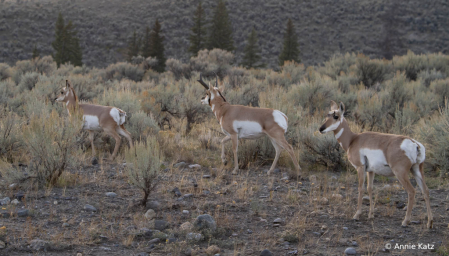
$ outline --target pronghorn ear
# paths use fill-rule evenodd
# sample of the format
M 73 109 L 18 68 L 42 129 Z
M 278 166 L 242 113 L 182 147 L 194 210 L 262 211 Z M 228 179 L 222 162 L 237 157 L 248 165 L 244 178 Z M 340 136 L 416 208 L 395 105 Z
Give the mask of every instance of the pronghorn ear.
M 66 87 L 71 88 L 72 88 L 71 84 L 68 79 L 67 81 L 66 79 Z
M 339 108 L 338 105 L 335 101 L 331 100 L 331 111 L 335 111 L 340 109 Z
M 341 101 L 340 103 L 340 109 L 341 115 L 343 115 L 345 111 L 345 107 L 343 103 Z

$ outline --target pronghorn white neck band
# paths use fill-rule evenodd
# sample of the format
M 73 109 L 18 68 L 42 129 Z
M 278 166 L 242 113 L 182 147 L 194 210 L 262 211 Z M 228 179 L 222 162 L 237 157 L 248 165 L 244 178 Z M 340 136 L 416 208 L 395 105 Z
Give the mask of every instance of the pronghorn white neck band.
M 323 132 L 326 132 L 324 133 L 335 130 L 339 127 L 343 120 L 343 116 L 340 120 L 340 121 L 337 122 L 326 128 Z
M 335 135 L 336 139 L 339 139 L 341 136 L 344 130 L 344 128 L 343 128 Z

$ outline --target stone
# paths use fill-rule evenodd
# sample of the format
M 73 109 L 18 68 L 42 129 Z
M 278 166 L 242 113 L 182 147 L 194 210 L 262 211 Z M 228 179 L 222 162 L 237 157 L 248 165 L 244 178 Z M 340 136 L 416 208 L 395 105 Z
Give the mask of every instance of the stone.
M 11 205 L 12 204 L 16 205 L 20 203 L 19 200 L 15 199 L 11 201 Z
M 8 205 L 11 201 L 9 197 L 6 197 L 0 200 L 0 205 Z
M 182 224 L 181 223 L 180 229 L 184 231 L 187 231 L 192 229 L 193 227 L 193 226 L 190 222 L 186 222 Z
M 158 238 L 154 238 L 156 239 L 153 239 L 147 242 L 150 244 L 152 244 L 159 243 L 161 240 Z
M 173 238 L 168 238 L 167 241 L 167 243 L 174 243 L 178 240 L 176 238 L 172 237 Z
M 371 201 L 369 201 L 369 196 L 364 196 L 362 199 L 362 203 L 367 204 Z
M 105 251 L 111 251 L 111 248 L 102 246 L 100 246 L 99 249 L 101 249 Z
M 160 209 L 161 205 L 158 201 L 151 201 L 147 203 L 147 206 L 149 209 L 158 210 Z
M 344 252 L 346 256 L 347 255 L 356 255 L 356 251 L 353 247 L 350 247 L 346 248 Z
M 69 227 L 70 225 L 68 223 L 64 222 L 62 225 L 62 227 Z
M 203 214 L 205 215 L 199 215 L 196 219 L 193 224 L 195 229 L 202 231 L 202 230 L 206 230 L 215 231 L 217 226 L 216 227 L 216 223 L 213 217 L 208 214 Z
M 344 230 L 348 230 L 350 228 L 346 227 L 343 227 Z
M 396 206 L 398 209 L 404 208 L 405 207 L 405 203 L 401 202 L 398 202 Z
M 182 195 L 182 194 L 179 189 L 180 188 L 176 187 L 171 191 L 175 194 L 176 197 L 181 197 Z
M 187 166 L 191 169 L 200 169 L 201 167 L 201 165 L 197 164 L 194 164 Z
M 93 164 L 91 165 L 98 165 L 99 162 L 98 161 L 97 157 L 92 157 L 91 163 Z
M 352 241 L 352 246 L 357 247 L 358 247 L 358 243 L 356 241 Z
M 317 232 L 313 232 L 313 234 L 317 236 L 321 236 L 321 233 Z
M 84 206 L 84 210 L 90 212 L 96 212 L 97 210 L 94 206 L 87 204 Z
M 6 243 L 5 242 L 0 240 L 0 249 L 4 249 L 6 247 Z
M 35 239 L 30 242 L 30 248 L 36 251 L 46 251 L 50 249 L 50 243 L 47 241 L 46 241 L 39 239 Z
M 189 233 L 186 235 L 186 239 L 189 241 L 201 241 L 203 238 L 202 234 L 196 233 Z
M 146 219 L 151 220 L 153 220 L 156 216 L 156 214 L 154 210 L 153 209 L 149 209 L 145 214 L 146 215 L 144 215 Z
M 254 233 L 253 232 L 251 229 L 247 229 L 247 233 L 250 234 Z
M 272 222 L 276 224 L 278 223 L 282 223 L 285 221 L 281 218 L 277 218 Z
M 182 168 L 187 164 L 184 162 L 180 162 L 176 164 L 172 167 L 177 168 Z
M 261 256 L 273 256 L 273 254 L 267 249 L 266 249 L 262 251 L 260 255 Z
M 331 198 L 332 196 L 332 199 L 340 200 L 343 199 L 343 196 L 340 194 L 332 194 Z
M 135 256 L 149 256 L 149 254 L 145 252 L 140 252 L 142 253 L 139 253 Z
M 202 177 L 206 179 L 212 178 L 211 177 L 211 175 L 203 175 Z
M 320 199 L 320 203 L 323 204 L 328 204 L 329 200 L 325 197 L 323 197 Z
M 167 229 L 169 227 L 169 223 L 163 220 L 152 220 L 149 225 L 150 228 L 161 231 Z
M 29 215 L 29 211 L 26 209 L 22 210 L 17 211 L 18 218 L 19 217 L 27 217 Z
M 189 211 L 187 210 L 183 210 L 182 213 L 185 214 L 189 214 Z
M 108 197 L 112 197 L 113 198 L 117 197 L 117 194 L 113 192 L 108 192 L 104 194 Z
M 10 184 L 9 187 L 11 189 L 16 189 L 18 186 L 18 184 L 14 183 L 12 184 Z
M 21 192 L 19 192 L 15 194 L 15 198 L 20 201 L 22 201 L 23 197 L 24 199 L 24 194 Z
M 219 251 L 221 251 L 219 247 L 215 245 L 213 245 L 209 246 L 206 250 L 206 252 L 209 256 L 210 255 L 216 254 L 221 252 Z

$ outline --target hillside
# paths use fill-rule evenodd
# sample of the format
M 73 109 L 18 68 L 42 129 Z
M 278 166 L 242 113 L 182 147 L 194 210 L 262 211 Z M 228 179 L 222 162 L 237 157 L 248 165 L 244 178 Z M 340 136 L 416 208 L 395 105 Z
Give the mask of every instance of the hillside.
M 302 61 L 307 65 L 314 65 L 322 63 L 335 53 L 358 52 L 376 58 L 393 55 L 403 55 L 409 49 L 417 53 L 444 52 L 448 54 L 449 30 L 449 4 L 443 0 L 433 1 L 429 3 L 421 1 L 401 1 L 395 2 L 383 0 L 369 1 L 334 1 L 328 0 L 306 1 L 249 0 L 245 1 L 227 0 L 227 7 L 233 24 L 237 63 L 241 57 L 246 38 L 253 26 L 257 29 L 264 62 L 268 63 L 270 67 L 276 68 L 287 19 L 292 18 L 299 37 Z M 166 56 L 186 61 L 188 57 L 188 37 L 192 23 L 193 13 L 199 0 L 154 0 L 150 1 L 136 0 L 125 1 L 117 0 L 102 1 L 92 0 L 78 0 L 10 1 L 0 0 L 0 62 L 14 64 L 17 60 L 30 59 L 35 43 L 43 56 L 52 53 L 51 43 L 54 38 L 54 26 L 59 11 L 66 20 L 72 20 L 77 27 L 83 52 L 83 60 L 86 65 L 101 67 L 123 60 L 127 41 L 135 28 L 142 33 L 146 26 L 151 26 L 157 17 L 161 21 L 166 40 Z M 203 5 L 209 19 L 216 4 L 215 0 L 204 0 Z

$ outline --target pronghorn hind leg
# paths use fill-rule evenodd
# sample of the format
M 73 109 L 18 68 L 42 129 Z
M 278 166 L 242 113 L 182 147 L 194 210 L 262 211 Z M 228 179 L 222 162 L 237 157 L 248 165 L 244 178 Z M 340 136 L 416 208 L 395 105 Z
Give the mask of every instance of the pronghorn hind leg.
M 109 129 L 104 131 L 115 139 L 115 141 L 116 141 L 114 150 L 112 154 L 109 159 L 110 160 L 112 161 L 115 158 L 119 148 L 120 147 L 121 139 L 119 135 L 116 131 L 115 129 Z
M 285 149 L 289 154 L 294 165 L 296 170 L 295 178 L 299 178 L 301 175 L 301 169 L 294 153 L 293 147 L 286 141 L 285 137 L 282 137 L 281 142 L 281 147 Z
M 94 132 L 90 130 L 89 131 L 89 138 L 91 142 L 92 153 L 92 157 L 95 157 L 96 154 L 94 144 Z
M 221 142 L 222 146 L 222 150 L 221 157 L 223 165 L 226 165 L 227 163 L 226 157 L 225 154 L 225 143 L 231 140 L 231 137 L 229 136 L 225 136 L 227 137 L 223 138 Z
M 433 216 L 430 207 L 429 189 L 428 188 L 425 183 L 423 173 L 424 175 L 423 168 L 423 163 L 417 165 L 416 164 L 412 166 L 412 173 L 417 183 L 420 188 L 426 203 L 428 220 L 427 227 L 429 229 L 431 229 L 433 225 Z
M 365 174 L 365 168 L 364 166 L 360 166 L 358 167 L 357 168 L 357 172 L 359 181 L 358 184 L 358 197 L 357 210 L 354 216 L 353 215 L 353 219 L 358 220 L 359 220 L 361 212 L 362 212 L 361 207 L 362 209 L 362 199 L 364 190 Z
M 232 144 L 233 148 L 234 158 L 234 167 L 235 165 L 233 172 L 232 170 L 232 174 L 237 174 L 238 170 L 239 170 L 238 165 L 238 153 L 237 155 L 238 147 L 238 135 L 236 134 L 232 135 L 231 136 Z
M 270 169 L 269 170 L 267 174 L 270 175 L 272 174 L 275 168 L 279 158 L 280 154 L 282 150 L 282 148 L 276 141 L 276 140 L 270 137 L 270 141 L 271 141 L 273 146 L 274 146 L 276 153 L 275 158 Z
M 406 215 L 402 223 L 403 227 L 407 226 L 410 222 L 411 218 L 411 213 L 413 208 L 415 197 L 415 190 L 412 185 L 408 176 L 408 174 L 412 166 L 408 165 L 405 168 L 403 164 L 399 164 L 393 167 L 392 168 L 392 169 L 397 178 L 402 185 L 406 191 L 408 195 L 408 201 Z
M 374 218 L 374 203 L 372 197 L 373 186 L 373 182 L 375 174 L 374 172 L 368 172 L 367 190 L 368 190 L 369 195 L 369 199 L 370 205 L 368 219 L 370 219 Z
M 126 129 L 122 123 L 118 129 L 117 127 L 117 132 L 122 135 L 128 140 L 130 148 L 133 148 L 132 138 L 131 135 Z

